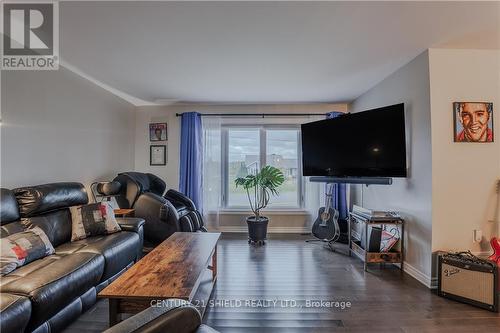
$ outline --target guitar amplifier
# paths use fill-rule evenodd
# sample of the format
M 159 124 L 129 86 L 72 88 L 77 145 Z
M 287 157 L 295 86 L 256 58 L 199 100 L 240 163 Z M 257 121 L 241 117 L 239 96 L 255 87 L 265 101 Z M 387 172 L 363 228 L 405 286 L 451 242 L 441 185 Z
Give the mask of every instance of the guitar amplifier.
M 458 301 L 480 307 L 491 311 L 498 312 L 498 272 L 497 265 L 490 261 L 481 259 L 473 255 L 469 252 L 452 253 L 439 256 L 438 285 L 438 295 Z

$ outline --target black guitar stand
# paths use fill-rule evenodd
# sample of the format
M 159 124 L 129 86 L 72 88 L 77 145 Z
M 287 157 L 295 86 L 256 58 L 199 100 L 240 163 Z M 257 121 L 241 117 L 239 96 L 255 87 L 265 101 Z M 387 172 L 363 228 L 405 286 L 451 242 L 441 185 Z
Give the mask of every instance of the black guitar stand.
M 325 243 L 332 252 L 336 252 L 336 248 L 332 245 L 338 241 L 338 239 L 336 240 L 318 239 L 308 239 L 304 241 L 308 243 L 316 242 L 320 242 Z M 323 248 L 327 248 L 326 246 Z

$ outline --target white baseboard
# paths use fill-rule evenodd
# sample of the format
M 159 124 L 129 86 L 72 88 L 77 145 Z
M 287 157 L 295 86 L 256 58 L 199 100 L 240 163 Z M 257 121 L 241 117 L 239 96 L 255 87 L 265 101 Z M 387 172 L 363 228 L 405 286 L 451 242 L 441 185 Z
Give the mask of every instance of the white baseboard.
M 404 265 L 404 272 L 405 272 L 430 289 L 434 289 L 437 288 L 437 278 L 434 278 L 422 272 L 407 262 L 405 260 Z
M 269 227 L 268 229 L 268 233 L 294 233 L 298 234 L 305 233 L 310 233 L 312 228 L 308 227 Z M 247 226 L 220 226 L 213 231 L 215 231 L 233 233 L 244 233 L 248 232 Z

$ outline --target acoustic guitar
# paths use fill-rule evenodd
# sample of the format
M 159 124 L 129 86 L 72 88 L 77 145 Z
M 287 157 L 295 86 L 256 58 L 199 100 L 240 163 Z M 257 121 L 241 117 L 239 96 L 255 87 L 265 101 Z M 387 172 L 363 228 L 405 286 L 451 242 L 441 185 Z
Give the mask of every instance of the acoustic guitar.
M 500 264 L 500 238 L 495 236 L 490 239 L 490 244 L 494 252 L 491 256 L 488 257 L 488 259 L 497 263 L 498 264 Z M 500 224 L 499 220 L 499 216 L 498 216 L 500 208 L 500 204 L 499 203 L 496 209 L 495 219 L 494 221 L 496 224 L 497 235 L 498 235 L 499 225 Z M 497 198 L 500 197 L 499 192 L 500 194 L 500 179 L 497 183 L 496 188 Z
M 328 242 L 333 242 L 337 241 L 340 235 L 340 231 L 338 223 L 339 211 L 332 207 L 332 196 L 333 184 L 327 184 L 331 187 L 327 191 L 326 196 L 326 200 L 325 207 L 322 207 L 319 209 L 318 216 L 313 225 L 312 230 L 312 234 L 317 238 L 323 241 Z

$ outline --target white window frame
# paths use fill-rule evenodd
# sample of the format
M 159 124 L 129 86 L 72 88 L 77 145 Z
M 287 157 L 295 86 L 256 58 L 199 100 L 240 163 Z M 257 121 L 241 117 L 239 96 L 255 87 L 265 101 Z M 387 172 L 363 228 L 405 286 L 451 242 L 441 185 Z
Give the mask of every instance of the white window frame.
M 238 128 L 245 129 L 259 129 L 260 146 L 259 167 L 266 165 L 267 137 L 267 130 L 291 129 L 297 131 L 297 158 L 298 164 L 297 187 L 297 205 L 293 206 L 267 207 L 266 210 L 270 211 L 295 210 L 303 210 L 305 206 L 304 193 L 304 178 L 302 174 L 302 160 L 301 137 L 300 125 L 292 124 L 262 124 L 258 125 L 238 124 L 229 124 L 231 123 L 221 125 L 221 143 L 222 147 L 221 152 L 221 162 L 222 182 L 221 186 L 222 192 L 221 204 L 223 210 L 248 210 L 248 205 L 238 206 L 229 206 L 228 203 L 229 183 L 228 178 L 228 162 L 229 146 L 228 133 L 230 129 Z

